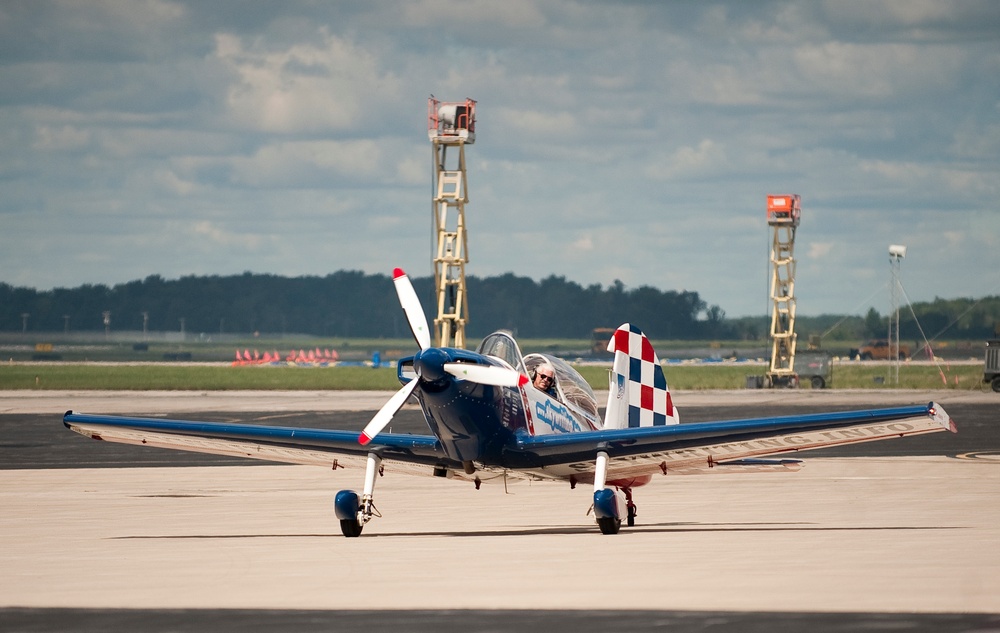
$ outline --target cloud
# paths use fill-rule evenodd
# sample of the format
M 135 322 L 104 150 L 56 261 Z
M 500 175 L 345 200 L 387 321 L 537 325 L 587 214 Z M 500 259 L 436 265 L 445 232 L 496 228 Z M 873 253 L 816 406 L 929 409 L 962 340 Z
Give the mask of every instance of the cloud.
M 991 1 L 755 2 L 646 3 L 640 2 L 429 0 L 367 4 L 84 0 L 38 0 L 0 5 L 0 262 L 6 281 L 40 287 L 124 281 L 146 275 L 215 274 L 251 270 L 281 274 L 322 274 L 345 267 L 383 273 L 400 257 L 428 271 L 432 165 L 427 130 L 427 97 L 478 100 L 477 141 L 466 148 L 470 274 L 561 275 L 580 282 L 695 290 L 732 316 L 765 311 L 769 234 L 763 214 L 766 193 L 799 193 L 803 201 L 797 289 L 801 314 L 846 310 L 885 283 L 884 250 L 890 242 L 913 245 L 906 262 L 912 299 L 980 294 L 984 282 L 966 271 L 999 269 L 1000 85 L 985 79 L 1000 74 L 1000 6 Z
M 283 133 L 345 130 L 359 123 L 364 110 L 363 105 L 374 98 L 392 99 L 396 91 L 394 77 L 379 70 L 377 58 L 371 53 L 338 36 L 326 34 L 320 45 L 301 44 L 277 50 L 258 44 L 247 47 L 239 37 L 223 33 L 215 36 L 216 45 L 215 56 L 234 76 L 226 92 L 227 118 L 238 124 L 258 131 Z M 357 88 L 363 84 L 366 89 L 362 94 Z
M 808 249 L 807 250 L 806 257 L 810 259 L 823 259 L 827 257 L 834 248 L 834 244 L 831 242 L 809 242 L 807 245 Z

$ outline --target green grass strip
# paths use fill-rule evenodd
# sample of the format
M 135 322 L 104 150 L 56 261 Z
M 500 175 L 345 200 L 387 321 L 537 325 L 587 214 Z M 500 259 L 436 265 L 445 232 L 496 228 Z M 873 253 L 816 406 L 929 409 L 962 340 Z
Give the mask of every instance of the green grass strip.
M 30 389 L 49 390 L 384 390 L 399 389 L 395 368 L 376 368 L 352 366 L 331 367 L 249 366 L 244 367 L 154 364 L 145 365 L 87 364 L 6 364 L 0 366 L 0 390 Z M 748 375 L 762 375 L 765 367 L 756 365 L 667 365 L 665 371 L 669 387 L 679 390 L 744 389 Z M 898 389 L 975 389 L 982 385 L 982 365 L 931 366 L 900 365 Z M 896 388 L 893 366 L 864 363 L 836 365 L 829 388 Z M 607 389 L 608 368 L 601 366 L 582 366 L 577 368 L 594 389 Z

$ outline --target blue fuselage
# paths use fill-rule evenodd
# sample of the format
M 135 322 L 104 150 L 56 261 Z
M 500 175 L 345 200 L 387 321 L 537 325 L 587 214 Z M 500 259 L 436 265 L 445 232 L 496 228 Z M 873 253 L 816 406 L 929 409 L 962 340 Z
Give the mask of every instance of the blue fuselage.
M 430 348 L 414 356 L 399 360 L 399 372 L 400 382 L 406 383 L 414 377 L 405 375 L 411 366 L 419 377 L 420 383 L 415 392 L 428 425 L 450 458 L 463 462 L 473 461 L 494 466 L 503 466 L 503 450 L 515 442 L 515 433 L 527 428 L 522 391 L 517 388 L 492 386 L 456 379 L 442 370 L 444 363 L 466 362 L 474 364 L 499 365 L 496 361 L 486 356 L 465 350 L 450 348 Z

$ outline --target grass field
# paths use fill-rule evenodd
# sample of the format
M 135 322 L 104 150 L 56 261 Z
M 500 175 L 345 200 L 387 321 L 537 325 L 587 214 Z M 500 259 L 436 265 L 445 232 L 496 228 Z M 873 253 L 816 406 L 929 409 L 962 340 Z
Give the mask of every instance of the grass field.
M 0 366 L 0 389 L 88 390 L 394 390 L 399 388 L 395 369 L 388 367 L 340 366 L 330 367 L 252 366 L 234 367 L 218 365 L 176 364 L 90 364 L 7 363 Z M 987 388 L 982 382 L 982 365 L 930 365 L 906 363 L 900 366 L 898 388 L 894 381 L 893 366 L 884 364 L 852 362 L 835 365 L 830 388 L 970 389 Z M 667 365 L 665 372 L 670 388 L 680 390 L 745 389 L 747 376 L 763 374 L 764 366 L 745 364 L 734 365 L 720 364 L 692 365 Z M 594 389 L 607 389 L 607 366 L 585 365 L 576 367 Z

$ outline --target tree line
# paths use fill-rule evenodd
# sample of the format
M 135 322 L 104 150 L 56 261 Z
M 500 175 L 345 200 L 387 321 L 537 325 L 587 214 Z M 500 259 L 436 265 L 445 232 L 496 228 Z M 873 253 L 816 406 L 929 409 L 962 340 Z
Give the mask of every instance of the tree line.
M 307 334 L 326 337 L 408 337 L 409 331 L 389 276 L 346 270 L 322 276 L 287 277 L 249 272 L 228 276 L 187 276 L 171 281 L 156 275 L 112 286 L 93 284 L 43 291 L 0 283 L 0 332 L 62 332 L 114 330 L 185 331 L 190 333 L 265 334 Z M 467 334 L 471 340 L 505 328 L 524 338 L 588 338 L 595 327 L 614 327 L 627 321 L 639 324 L 652 338 L 683 340 L 766 340 L 769 333 L 769 315 L 727 319 L 722 307 L 706 304 L 695 291 L 664 291 L 648 286 L 628 288 L 619 280 L 606 287 L 599 284 L 584 286 L 555 275 L 537 281 L 509 273 L 495 277 L 467 277 L 469 308 Z M 928 338 L 979 339 L 995 337 L 1000 319 L 1000 296 L 981 299 L 939 299 L 902 308 L 900 334 L 903 339 L 919 341 L 921 328 Z M 864 317 L 827 315 L 796 318 L 800 339 L 811 334 L 842 340 L 886 336 L 888 317 L 872 309 Z M 432 276 L 412 279 L 430 323 L 437 314 Z
M 383 274 L 368 274 L 358 271 L 340 271 L 324 276 L 287 277 L 249 272 L 230 276 L 188 276 L 169 281 L 157 275 L 113 286 L 93 284 L 42 291 L 0 283 L 0 332 L 121 330 L 178 331 L 210 333 L 291 333 L 333 337 L 408 337 L 409 329 L 397 299 L 391 278 Z M 595 327 L 614 327 L 630 319 L 667 338 L 691 339 L 715 336 L 722 324 L 724 313 L 716 306 L 707 306 L 695 291 L 663 291 L 646 286 L 628 290 L 619 280 L 606 288 L 599 285 L 584 286 L 555 275 L 538 281 L 509 274 L 489 278 L 468 277 L 468 337 L 481 337 L 502 327 L 529 338 L 587 338 Z M 436 314 L 437 304 L 432 276 L 411 279 L 431 324 Z

